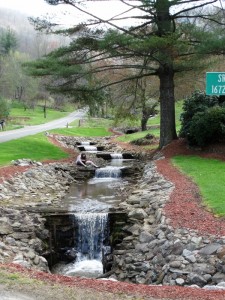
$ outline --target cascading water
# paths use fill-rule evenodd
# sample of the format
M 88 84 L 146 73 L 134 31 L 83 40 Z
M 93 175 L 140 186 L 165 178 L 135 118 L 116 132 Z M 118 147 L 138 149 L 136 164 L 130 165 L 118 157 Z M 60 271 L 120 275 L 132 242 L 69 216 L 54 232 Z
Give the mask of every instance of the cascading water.
M 97 260 L 101 259 L 101 253 L 103 245 L 104 240 L 106 236 L 108 215 L 107 213 L 78 213 L 80 214 L 75 214 L 75 218 L 77 222 L 78 226 L 78 230 L 76 244 L 76 249 L 80 257 L 80 260 L 87 260 L 97 259 Z
M 120 178 L 121 176 L 121 168 L 119 167 L 111 166 L 107 166 L 107 167 L 96 169 L 95 174 L 95 178 L 110 178 L 108 179 L 116 178 Z
M 95 153 L 97 152 L 97 147 L 93 145 L 87 144 L 81 144 L 83 145 L 78 145 L 77 147 L 79 150 L 88 152 Z
M 123 157 L 122 153 L 110 153 L 111 158 L 114 159 L 123 159 Z
M 97 152 L 97 147 L 92 145 L 84 145 L 84 147 L 85 151 L 90 152 Z
M 79 144 L 81 145 L 87 145 L 85 146 L 90 145 L 91 145 L 91 142 L 87 141 L 84 141 Z
M 74 214 L 76 226 L 76 231 L 75 246 L 74 250 L 75 250 L 77 254 L 76 261 L 72 263 L 67 264 L 61 269 L 61 273 L 70 276 L 77 276 L 96 277 L 103 273 L 102 254 L 104 248 L 108 248 L 103 244 L 106 242 L 109 235 L 108 230 L 108 213 L 78 213 Z
M 120 196 L 116 194 L 116 190 L 119 186 L 127 184 L 121 177 L 123 166 L 105 166 L 107 167 L 95 169 L 95 177 L 89 180 L 81 186 L 76 183 L 75 190 L 71 189 L 71 192 L 64 201 L 64 205 L 67 203 L 69 211 L 73 212 L 74 220 L 74 225 L 73 246 L 69 248 L 76 252 L 76 257 L 73 262 L 68 263 L 60 262 L 52 268 L 53 273 L 58 273 L 70 276 L 75 276 L 96 277 L 103 273 L 102 255 L 103 251 L 106 255 L 110 254 L 109 228 L 108 221 L 108 212 L 111 207 L 120 200 Z

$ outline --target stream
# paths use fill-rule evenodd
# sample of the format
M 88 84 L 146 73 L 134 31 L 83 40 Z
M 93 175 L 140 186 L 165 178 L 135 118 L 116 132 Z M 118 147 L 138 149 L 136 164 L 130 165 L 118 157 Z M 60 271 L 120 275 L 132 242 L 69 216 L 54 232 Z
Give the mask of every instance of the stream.
M 111 252 L 109 234 L 108 213 L 111 208 L 116 206 L 121 200 L 121 189 L 125 188 L 129 183 L 129 179 L 121 177 L 123 168 L 128 167 L 132 164 L 132 160 L 124 160 L 121 155 L 116 154 L 108 163 L 106 167 L 96 169 L 94 177 L 81 183 L 76 183 L 71 186 L 69 191 L 63 202 L 63 206 L 67 208 L 68 212 L 72 215 L 74 226 L 74 245 L 67 251 L 74 252 L 75 259 L 71 262 L 60 261 L 52 267 L 52 273 L 57 273 L 69 276 L 73 276 L 96 277 L 103 273 L 102 254 Z

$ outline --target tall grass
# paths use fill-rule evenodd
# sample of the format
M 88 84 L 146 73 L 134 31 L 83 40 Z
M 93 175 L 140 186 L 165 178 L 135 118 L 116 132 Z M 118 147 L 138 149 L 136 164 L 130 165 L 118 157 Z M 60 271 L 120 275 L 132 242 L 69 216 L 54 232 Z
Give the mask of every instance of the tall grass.
M 186 174 L 192 178 L 192 179 L 198 186 L 203 199 L 203 203 L 216 214 L 220 216 L 225 215 L 225 184 L 224 186 L 225 178 L 225 162 L 214 159 L 209 159 L 203 158 L 196 156 L 175 156 L 172 160 L 173 164 L 179 168 Z

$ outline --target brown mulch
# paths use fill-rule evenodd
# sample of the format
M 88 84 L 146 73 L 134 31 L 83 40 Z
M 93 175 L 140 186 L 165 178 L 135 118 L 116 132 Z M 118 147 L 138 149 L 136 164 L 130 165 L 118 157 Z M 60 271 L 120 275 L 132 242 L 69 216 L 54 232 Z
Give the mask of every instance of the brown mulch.
M 7 269 L 8 272 L 15 273 L 20 273 L 27 277 L 43 281 L 47 283 L 58 284 L 63 284 L 64 286 L 77 287 L 82 288 L 86 290 L 90 289 L 96 291 L 107 292 L 114 293 L 115 299 L 120 299 L 120 295 L 124 294 L 128 296 L 132 296 L 132 299 L 145 300 L 143 299 L 156 300 L 162 299 L 169 300 L 174 300 L 172 299 L 181 300 L 225 300 L 225 291 L 211 291 L 205 290 L 198 288 L 184 287 L 174 286 L 157 286 L 138 284 L 134 284 L 125 282 L 105 280 L 99 280 L 88 278 L 72 277 L 66 276 L 47 273 L 28 269 L 16 264 L 0 264 L 0 269 Z
M 171 221 L 171 225 L 178 228 L 186 228 L 198 230 L 201 234 L 214 234 L 221 236 L 225 236 L 225 220 L 216 218 L 201 205 L 201 200 L 197 186 L 187 177 L 176 169 L 171 163 L 170 159 L 172 156 L 180 154 L 185 155 L 199 155 L 210 158 L 215 158 L 225 160 L 225 154 L 221 153 L 203 153 L 199 151 L 189 149 L 183 140 L 176 140 L 161 151 L 166 158 L 156 161 L 158 171 L 167 179 L 174 183 L 175 187 L 165 208 L 166 215 Z M 225 291 L 207 291 L 202 289 L 174 286 L 152 286 L 132 284 L 123 282 L 119 282 L 105 281 L 93 279 L 87 279 L 76 277 L 70 277 L 29 270 L 12 264 L 10 265 L 0 265 L 0 268 L 6 268 L 11 272 L 20 272 L 27 276 L 45 281 L 71 286 L 78 286 L 81 288 L 88 288 L 104 292 L 105 291 L 110 292 L 115 294 L 115 299 L 119 299 L 119 293 L 124 293 L 128 295 L 146 297 L 143 299 L 162 299 L 169 300 L 173 299 L 182 300 L 220 300 L 225 299 Z M 9 177 L 15 175 L 18 171 L 23 171 L 27 168 L 10 166 L 8 167 L 0 168 L 0 177 Z M 136 148 L 127 144 L 126 150 L 140 150 L 140 147 Z M 71 161 L 75 153 L 73 150 L 69 159 Z M 119 145 L 126 147 L 123 143 Z M 56 143 L 54 140 L 52 142 Z

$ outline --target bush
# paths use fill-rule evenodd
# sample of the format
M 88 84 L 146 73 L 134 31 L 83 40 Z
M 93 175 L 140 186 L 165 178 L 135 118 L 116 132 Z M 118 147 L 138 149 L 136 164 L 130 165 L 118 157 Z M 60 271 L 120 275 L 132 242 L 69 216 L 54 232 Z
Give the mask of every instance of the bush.
M 181 115 L 181 125 L 180 136 L 189 138 L 188 137 L 190 133 L 190 126 L 191 126 L 194 115 L 202 112 L 203 113 L 210 107 L 212 107 L 219 104 L 219 102 L 218 97 L 214 96 L 208 96 L 202 91 L 197 90 L 188 98 L 184 100 L 183 107 L 183 112 Z
M 189 132 L 187 138 L 190 144 L 200 146 L 204 146 L 208 144 L 213 142 L 217 142 L 223 140 L 225 136 L 225 107 L 214 106 L 214 107 L 209 108 L 204 112 L 199 112 L 194 115 L 190 123 Z

